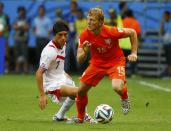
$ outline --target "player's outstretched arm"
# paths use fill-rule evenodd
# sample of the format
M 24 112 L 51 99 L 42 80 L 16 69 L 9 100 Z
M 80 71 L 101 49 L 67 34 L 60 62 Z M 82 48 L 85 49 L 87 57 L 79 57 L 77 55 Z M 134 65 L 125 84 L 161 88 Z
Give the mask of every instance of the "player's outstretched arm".
M 85 41 L 83 44 L 83 46 L 78 48 L 77 53 L 77 60 L 80 65 L 87 57 L 87 55 L 89 51 L 89 49 L 91 45 L 88 41 Z
M 45 108 L 47 104 L 47 97 L 44 91 L 43 84 L 43 76 L 44 70 L 45 69 L 39 68 L 36 73 L 36 79 L 37 85 L 39 92 L 40 96 L 39 101 L 39 105 L 41 109 L 41 110 L 45 109 Z
M 128 55 L 128 60 L 131 62 L 133 62 L 137 60 L 137 51 L 138 45 L 137 34 L 135 30 L 133 29 L 128 28 L 124 28 L 125 34 L 124 38 L 125 37 L 129 37 L 131 42 L 131 53 L 132 54 Z

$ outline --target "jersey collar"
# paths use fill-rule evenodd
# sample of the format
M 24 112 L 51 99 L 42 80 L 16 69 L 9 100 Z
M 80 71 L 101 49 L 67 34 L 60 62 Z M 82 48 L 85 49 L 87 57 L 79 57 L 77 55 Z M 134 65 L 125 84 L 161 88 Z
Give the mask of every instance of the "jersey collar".
M 58 49 L 62 49 L 53 39 L 52 41 L 53 45 Z

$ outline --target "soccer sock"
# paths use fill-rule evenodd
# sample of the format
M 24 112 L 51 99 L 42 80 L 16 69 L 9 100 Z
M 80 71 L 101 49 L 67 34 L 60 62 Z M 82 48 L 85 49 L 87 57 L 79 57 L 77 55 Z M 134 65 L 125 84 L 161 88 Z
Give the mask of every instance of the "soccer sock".
M 63 104 L 60 109 L 56 114 L 57 118 L 61 119 L 64 118 L 65 113 L 70 109 L 73 104 L 74 104 L 75 100 L 71 99 L 72 98 L 67 97 L 65 101 L 64 100 Z
M 125 87 L 123 87 L 121 99 L 123 100 L 128 99 L 128 93 L 127 88 L 125 83 L 124 86 Z
M 77 110 L 78 113 L 77 116 L 80 120 L 84 120 L 86 108 L 86 106 L 88 102 L 88 98 L 87 94 L 84 96 L 77 96 L 76 102 Z

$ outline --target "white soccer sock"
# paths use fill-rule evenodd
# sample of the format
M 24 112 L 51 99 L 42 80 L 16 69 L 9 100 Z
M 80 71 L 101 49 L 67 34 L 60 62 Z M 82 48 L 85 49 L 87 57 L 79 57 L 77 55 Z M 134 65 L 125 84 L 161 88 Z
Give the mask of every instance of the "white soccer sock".
M 64 118 L 65 113 L 70 109 L 73 104 L 74 104 L 75 100 L 71 99 L 72 98 L 67 97 L 65 101 L 64 100 L 63 104 L 59 110 L 56 114 L 57 118 L 61 119 Z

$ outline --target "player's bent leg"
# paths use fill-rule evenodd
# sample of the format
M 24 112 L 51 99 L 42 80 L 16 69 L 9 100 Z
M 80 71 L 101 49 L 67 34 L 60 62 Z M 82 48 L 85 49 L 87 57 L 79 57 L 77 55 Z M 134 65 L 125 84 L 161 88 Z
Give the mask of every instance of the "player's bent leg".
M 53 120 L 58 121 L 66 121 L 70 119 L 66 117 L 65 114 L 68 110 L 69 112 L 69 110 L 75 102 L 76 101 L 70 98 L 68 96 L 65 101 L 63 103 L 61 107 L 57 113 L 53 116 Z
M 53 120 L 56 121 L 65 121 L 69 120 L 66 116 L 65 118 L 65 113 L 71 108 L 75 101 L 75 99 L 78 88 L 66 85 L 62 85 L 64 86 L 61 86 L 60 91 L 60 97 L 67 97 L 63 103 L 61 107 L 57 113 L 53 116 Z
M 91 87 L 92 86 L 82 83 L 81 84 L 80 88 L 78 88 L 77 98 L 76 99 L 77 113 L 78 113 L 76 117 L 74 117 L 68 122 L 69 124 L 74 123 L 83 123 L 84 121 L 84 120 L 86 113 L 86 106 L 88 102 L 87 91 L 88 93 L 88 91 Z
M 121 97 L 123 93 L 122 94 L 124 83 L 124 81 L 120 79 L 112 79 L 112 86 L 113 90 L 117 92 Z
M 61 86 L 60 91 L 61 96 L 64 97 L 69 97 L 73 99 L 75 99 L 78 91 L 78 88 L 76 87 L 66 85 L 62 85 L 64 86 Z
M 121 108 L 124 115 L 128 114 L 128 113 L 130 109 L 130 102 L 128 98 L 127 88 L 126 85 L 123 80 L 119 79 L 113 79 L 112 82 L 112 86 L 115 91 L 120 95 L 121 101 Z
M 84 121 L 85 114 L 86 110 L 86 106 L 88 103 L 88 98 L 87 93 L 88 91 L 91 87 L 92 86 L 84 83 L 81 83 L 81 85 L 79 89 L 78 90 L 78 95 L 76 100 L 77 112 L 78 112 L 77 116 L 80 120 Z

